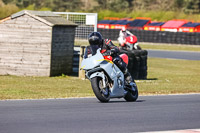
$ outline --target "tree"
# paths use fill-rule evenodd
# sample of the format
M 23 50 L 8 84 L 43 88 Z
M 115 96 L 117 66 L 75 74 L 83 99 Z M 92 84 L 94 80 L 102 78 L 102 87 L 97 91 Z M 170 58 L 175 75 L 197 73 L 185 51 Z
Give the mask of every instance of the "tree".
M 68 0 L 53 0 L 53 8 L 52 6 L 53 11 L 77 11 L 81 9 L 83 4 L 81 1 L 82 0 L 72 0 L 74 1 Z
M 0 7 L 3 7 L 4 6 L 4 2 L 1 0 L 0 1 Z
M 133 2 L 134 10 L 139 10 L 137 9 L 142 10 L 148 10 L 148 9 L 152 2 L 155 2 L 155 0 L 134 0 Z
M 174 3 L 174 8 L 178 8 L 179 9 L 183 8 L 185 1 L 186 0 L 175 0 Z
M 123 0 L 115 0 L 111 1 L 108 5 L 109 6 L 109 10 L 112 10 L 117 12 L 118 11 L 125 11 L 129 9 L 129 5 L 127 1 Z
M 101 9 L 105 9 L 113 11 L 121 11 L 128 10 L 130 6 L 130 3 L 131 5 L 133 0 L 103 0 L 105 1 L 99 0 L 94 0 L 97 1 L 99 5 L 98 8 Z
M 0 1 L 0 20 L 11 15 L 11 14 L 15 13 L 19 10 L 17 6 L 16 5 L 7 3 L 5 5 L 4 2 L 1 0 Z
M 21 8 L 25 8 L 29 6 L 31 2 L 32 1 L 26 0 L 16 0 L 14 1 L 17 6 Z
M 133 1 L 135 0 L 125 0 L 128 2 L 129 8 L 130 9 L 132 10 L 133 8 Z
M 3 3 L 7 4 L 13 2 L 15 0 L 2 0 Z
M 199 13 L 200 11 L 200 0 L 186 0 L 186 5 L 185 9 L 186 7 L 185 11 L 188 13 Z
M 174 2 L 174 0 L 134 0 L 133 3 L 134 9 L 136 10 L 140 9 L 138 10 L 148 10 L 146 11 L 153 10 L 159 10 L 166 11 L 173 10 Z
M 98 8 L 101 9 L 107 9 L 107 6 L 108 0 L 95 0 L 98 4 L 99 5 Z

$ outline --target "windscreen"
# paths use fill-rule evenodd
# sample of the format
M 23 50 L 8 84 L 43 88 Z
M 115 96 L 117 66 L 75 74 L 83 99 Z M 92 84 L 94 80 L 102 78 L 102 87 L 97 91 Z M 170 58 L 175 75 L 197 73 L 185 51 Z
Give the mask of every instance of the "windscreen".
M 98 48 L 99 50 L 99 46 L 97 45 L 92 45 L 90 46 L 92 55 L 95 55 L 97 51 Z
M 97 45 L 90 45 L 92 46 L 87 46 L 85 50 L 84 57 L 85 58 L 89 58 L 87 57 L 92 56 L 96 54 L 98 47 Z

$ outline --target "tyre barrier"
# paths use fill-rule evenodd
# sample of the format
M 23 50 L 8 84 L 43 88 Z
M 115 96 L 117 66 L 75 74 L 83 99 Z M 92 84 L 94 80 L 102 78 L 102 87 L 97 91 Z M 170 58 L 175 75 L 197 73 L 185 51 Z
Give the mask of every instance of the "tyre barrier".
M 73 56 L 73 68 L 72 75 L 78 75 L 79 69 L 79 62 L 80 58 L 79 60 L 80 54 L 80 47 L 74 47 Z
M 137 50 L 129 51 L 122 49 L 120 49 L 120 53 L 122 54 L 123 53 L 127 54 L 129 58 L 128 69 L 131 75 L 134 79 L 147 79 L 147 67 L 148 69 L 147 64 L 148 54 L 147 50 Z

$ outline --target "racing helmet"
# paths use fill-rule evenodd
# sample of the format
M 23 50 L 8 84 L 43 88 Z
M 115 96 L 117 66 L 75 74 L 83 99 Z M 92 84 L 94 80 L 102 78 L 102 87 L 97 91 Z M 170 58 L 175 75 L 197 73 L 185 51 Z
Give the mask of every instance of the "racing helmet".
M 97 50 L 99 47 L 100 49 L 103 44 L 103 40 L 102 35 L 98 32 L 92 32 L 88 37 L 89 45 L 90 43 L 91 50 L 93 54 L 96 54 L 96 50 Z
M 126 28 L 124 27 L 122 27 L 121 31 L 124 32 L 126 32 Z

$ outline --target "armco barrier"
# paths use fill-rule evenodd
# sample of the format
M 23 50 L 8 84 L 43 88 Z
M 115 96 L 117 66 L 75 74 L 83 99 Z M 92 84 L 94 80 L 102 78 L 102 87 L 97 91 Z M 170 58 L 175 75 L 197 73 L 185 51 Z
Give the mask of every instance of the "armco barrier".
M 136 30 L 130 29 L 129 31 L 131 32 L 138 37 L 138 41 L 141 42 L 145 42 L 162 43 L 179 44 L 196 45 L 200 45 L 200 33 L 198 32 L 191 33 L 183 32 L 176 32 L 158 31 L 152 31 L 140 30 Z M 104 38 L 108 38 L 112 40 L 117 40 L 118 36 L 119 38 L 119 33 L 120 29 L 98 29 L 98 33 L 99 31 L 103 36 Z

